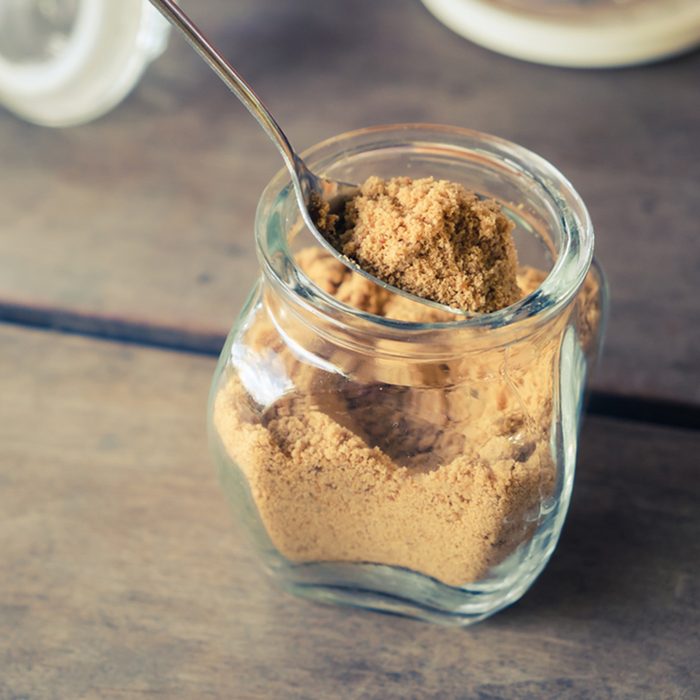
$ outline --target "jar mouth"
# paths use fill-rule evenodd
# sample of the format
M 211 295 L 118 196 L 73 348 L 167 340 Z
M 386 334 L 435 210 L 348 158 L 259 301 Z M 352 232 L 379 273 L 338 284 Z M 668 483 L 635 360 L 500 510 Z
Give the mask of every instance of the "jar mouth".
M 536 290 L 507 307 L 491 313 L 460 314 L 447 321 L 420 322 L 397 320 L 369 313 L 340 301 L 313 283 L 298 267 L 289 244 L 292 231 L 288 221 L 300 222 L 300 215 L 287 170 L 282 168 L 264 189 L 256 214 L 256 238 L 258 254 L 264 273 L 284 293 L 313 313 L 349 322 L 355 319 L 378 329 L 400 334 L 408 332 L 498 328 L 514 325 L 529 319 L 550 317 L 567 305 L 584 281 L 593 257 L 594 234 L 589 214 L 581 198 L 568 180 L 549 162 L 532 152 L 507 140 L 471 129 L 435 124 L 407 123 L 374 126 L 341 134 L 318 143 L 302 153 L 305 162 L 316 173 L 322 175 L 335 166 L 364 161 L 388 152 L 406 151 L 406 169 L 411 169 L 411 152 L 427 163 L 448 161 L 459 166 L 459 158 L 469 159 L 472 167 L 477 164 L 487 176 L 509 179 L 550 212 L 550 232 L 557 241 L 554 263 L 544 280 Z M 428 306 L 454 314 L 456 310 L 435 302 L 426 302 Z M 393 172 L 392 176 L 411 175 L 411 172 Z M 287 213 L 286 223 L 281 213 L 283 208 Z

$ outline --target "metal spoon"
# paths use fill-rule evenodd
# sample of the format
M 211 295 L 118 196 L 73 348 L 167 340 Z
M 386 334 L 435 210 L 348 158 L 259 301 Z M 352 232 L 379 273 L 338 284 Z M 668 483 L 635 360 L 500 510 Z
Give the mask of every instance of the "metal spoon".
M 328 203 L 331 213 L 342 212 L 346 201 L 357 194 L 358 186 L 321 177 L 312 173 L 295 151 L 272 115 L 250 86 L 224 57 L 205 37 L 199 29 L 173 0 L 150 0 L 151 4 L 174 26 L 179 29 L 189 43 L 245 106 L 277 147 L 291 176 L 300 210 L 305 224 L 324 248 L 342 263 L 379 286 L 416 302 L 463 316 L 463 312 L 417 296 L 395 287 L 365 271 L 353 260 L 341 254 L 324 236 L 317 228 L 310 209 L 317 208 L 319 203 Z

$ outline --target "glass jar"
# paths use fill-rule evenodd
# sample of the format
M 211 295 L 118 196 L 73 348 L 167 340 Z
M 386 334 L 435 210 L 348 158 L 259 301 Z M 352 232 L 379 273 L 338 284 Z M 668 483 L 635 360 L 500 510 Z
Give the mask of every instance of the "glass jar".
M 117 105 L 136 85 L 150 63 L 164 52 L 171 26 L 147 0 L 0 0 L 0 103 L 26 120 L 43 126 L 65 127 L 83 124 L 103 115 Z
M 303 157 L 315 172 L 343 181 L 362 182 L 370 175 L 442 178 L 458 182 L 484 196 L 497 199 L 514 222 L 523 299 L 495 313 L 457 316 L 435 303 L 418 304 L 363 279 L 319 249 L 303 224 L 285 172 L 279 172 L 263 193 L 256 218 L 256 240 L 262 274 L 226 341 L 213 381 L 209 409 L 210 439 L 225 490 L 237 516 L 251 534 L 268 572 L 287 589 L 307 597 L 461 625 L 477 621 L 517 600 L 541 572 L 556 545 L 571 495 L 585 380 L 599 349 L 606 297 L 603 276 L 593 261 L 593 231 L 583 201 L 555 168 L 531 152 L 500 139 L 468 130 L 427 125 L 393 125 L 344 134 L 310 149 Z

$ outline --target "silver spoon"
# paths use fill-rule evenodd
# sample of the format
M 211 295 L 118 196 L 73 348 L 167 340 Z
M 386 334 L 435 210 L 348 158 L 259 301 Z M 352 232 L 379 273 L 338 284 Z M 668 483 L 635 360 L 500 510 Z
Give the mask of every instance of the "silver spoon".
M 199 29 L 173 0 L 150 0 L 151 4 L 174 26 L 179 29 L 189 43 L 245 106 L 277 147 L 291 176 L 300 210 L 305 224 L 325 249 L 344 264 L 374 283 L 392 292 L 411 299 L 416 302 L 462 316 L 463 312 L 417 296 L 393 286 L 365 271 L 353 260 L 341 254 L 324 236 L 317 228 L 309 209 L 321 203 L 328 203 L 331 213 L 342 212 L 346 201 L 358 193 L 357 185 L 322 178 L 312 173 L 296 152 L 272 115 L 250 86 L 224 57 L 205 37 Z

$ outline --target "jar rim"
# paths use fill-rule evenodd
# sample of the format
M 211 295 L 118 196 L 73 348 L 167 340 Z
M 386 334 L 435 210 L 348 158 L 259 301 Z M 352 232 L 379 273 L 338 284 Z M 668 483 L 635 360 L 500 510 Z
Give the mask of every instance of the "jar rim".
M 520 176 L 527 177 L 546 192 L 557 213 L 562 241 L 555 262 L 540 286 L 531 293 L 505 308 L 489 313 L 477 313 L 445 321 L 422 322 L 395 320 L 367 312 L 340 301 L 303 276 L 313 289 L 298 290 L 291 287 L 275 264 L 272 254 L 282 255 L 285 269 L 298 267 L 289 247 L 287 231 L 282 236 L 270 224 L 272 210 L 281 197 L 290 196 L 291 181 L 285 167 L 278 171 L 263 191 L 257 208 L 255 228 L 258 255 L 264 271 L 287 293 L 310 312 L 330 316 L 341 314 L 345 318 L 355 318 L 380 330 L 401 334 L 408 332 L 512 327 L 526 320 L 547 318 L 567 305 L 583 283 L 593 258 L 594 236 L 592 222 L 583 200 L 566 177 L 553 165 L 537 154 L 508 140 L 475 130 L 439 124 L 419 123 L 397 123 L 368 127 L 339 134 L 306 149 L 301 155 L 313 170 L 314 159 L 325 152 L 328 161 L 355 154 L 420 143 L 422 147 L 459 147 L 466 152 L 477 152 L 507 166 Z M 291 196 L 291 206 L 298 210 L 296 197 Z M 429 306 L 447 308 L 432 301 Z

